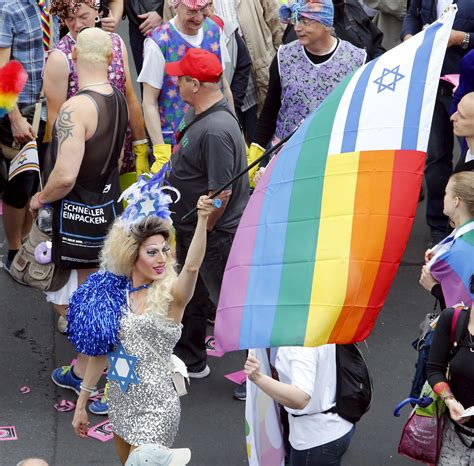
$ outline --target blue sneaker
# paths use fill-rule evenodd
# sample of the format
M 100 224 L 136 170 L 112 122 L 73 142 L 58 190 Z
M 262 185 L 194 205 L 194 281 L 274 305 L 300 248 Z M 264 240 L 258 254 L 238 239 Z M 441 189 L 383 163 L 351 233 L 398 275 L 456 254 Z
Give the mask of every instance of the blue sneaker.
M 52 381 L 58 386 L 63 388 L 72 389 L 78 396 L 80 393 L 80 386 L 82 379 L 77 378 L 74 374 L 72 370 L 72 366 L 63 366 L 54 370 L 51 375 Z
M 107 415 L 108 413 L 108 395 L 109 383 L 107 382 L 104 388 L 104 392 L 103 395 L 100 400 L 95 401 L 89 404 L 89 410 L 92 414 L 99 415 Z

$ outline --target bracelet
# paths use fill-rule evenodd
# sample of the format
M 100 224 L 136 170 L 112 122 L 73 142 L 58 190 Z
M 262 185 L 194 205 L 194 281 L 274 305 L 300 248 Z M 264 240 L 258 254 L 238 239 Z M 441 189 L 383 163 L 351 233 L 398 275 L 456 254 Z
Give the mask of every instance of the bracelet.
M 143 144 L 147 144 L 149 143 L 149 139 L 144 139 L 140 140 L 132 141 L 132 147 L 133 147 Z
M 448 395 L 444 397 L 443 400 L 445 403 L 448 400 L 455 400 L 455 397 L 452 395 Z
M 93 388 L 85 386 L 81 381 L 80 386 L 80 390 L 83 391 L 87 392 L 92 394 L 93 393 L 97 390 L 96 389 L 95 387 Z

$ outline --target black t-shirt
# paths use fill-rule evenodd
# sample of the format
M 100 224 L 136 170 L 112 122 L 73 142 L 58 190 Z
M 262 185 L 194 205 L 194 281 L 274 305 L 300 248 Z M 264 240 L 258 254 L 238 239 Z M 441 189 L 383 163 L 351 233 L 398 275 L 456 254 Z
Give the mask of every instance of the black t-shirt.
M 442 312 L 438 321 L 430 350 L 427 366 L 427 377 L 429 382 L 432 387 L 439 382 L 448 382 L 455 397 L 463 406 L 466 409 L 474 405 L 474 348 L 470 341 L 474 341 L 474 336 L 470 335 L 467 330 L 460 342 L 459 349 L 450 361 L 451 337 L 451 330 L 452 320 L 454 312 L 451 307 Z M 449 364 L 450 372 L 450 379 L 449 383 L 446 378 L 446 371 Z M 470 420 L 466 425 L 470 427 L 474 427 L 474 419 L 472 416 Z
M 246 167 L 245 143 L 238 122 L 228 108 L 224 98 L 201 115 L 195 116 L 192 108 L 185 116 L 186 127 L 182 132 L 183 136 L 173 152 L 171 159 L 171 172 L 168 178 L 169 183 L 180 191 L 181 195 L 180 201 L 172 206 L 174 224 L 177 230 L 190 231 L 194 230 L 196 223 L 196 216 L 192 217 L 183 223 L 180 218 L 196 206 L 199 197 L 211 191 L 216 191 L 229 181 Z M 220 231 L 235 232 L 249 197 L 249 187 L 248 176 L 244 175 L 234 182 L 231 188 L 232 192 L 229 202 L 223 214 L 216 224 L 214 229 Z

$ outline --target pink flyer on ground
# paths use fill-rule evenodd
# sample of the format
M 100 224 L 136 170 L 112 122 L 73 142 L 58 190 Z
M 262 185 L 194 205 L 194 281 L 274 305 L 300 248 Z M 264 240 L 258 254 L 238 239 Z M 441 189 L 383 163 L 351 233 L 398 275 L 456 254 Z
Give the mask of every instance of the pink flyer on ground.
M 94 438 L 102 442 L 107 442 L 113 438 L 112 426 L 109 420 L 107 420 L 89 428 L 87 435 L 92 438 Z
M 225 353 L 222 351 L 217 351 L 215 347 L 216 344 L 214 336 L 207 336 L 205 340 L 207 355 L 209 356 L 218 357 L 222 357 Z
M 0 428 L 0 441 L 5 441 L 16 440 L 18 439 L 16 431 L 16 428 L 13 426 L 3 426 L 1 427 Z
M 226 375 L 224 377 L 239 385 L 243 383 L 246 379 L 246 376 L 244 370 L 240 370 Z

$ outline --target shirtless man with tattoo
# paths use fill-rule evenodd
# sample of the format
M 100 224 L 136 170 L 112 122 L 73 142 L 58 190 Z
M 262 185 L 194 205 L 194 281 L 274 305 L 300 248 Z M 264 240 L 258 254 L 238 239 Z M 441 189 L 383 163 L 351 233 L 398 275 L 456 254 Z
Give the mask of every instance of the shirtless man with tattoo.
M 127 105 L 122 93 L 109 84 L 107 70 L 112 58 L 112 43 L 108 34 L 97 28 L 83 30 L 79 35 L 72 56 L 76 63 L 80 89 L 78 93 L 66 101 L 62 106 L 54 126 L 50 150 L 49 176 L 43 190 L 35 194 L 30 203 L 30 209 L 35 216 L 37 211 L 47 205 L 53 205 L 56 215 L 60 211 L 59 206 L 62 200 L 71 198 L 72 194 L 79 193 L 85 205 L 75 203 L 72 215 L 79 216 L 88 231 L 95 230 L 96 218 L 90 212 L 87 193 L 107 193 L 109 189 L 116 190 L 115 199 L 119 197 L 118 180 L 118 164 L 127 126 L 128 116 Z M 97 269 L 87 265 L 97 261 L 79 257 L 74 257 L 78 269 L 72 270 L 68 283 L 59 291 L 46 293 L 48 301 L 53 303 L 57 312 L 65 316 L 70 296 L 87 277 Z M 68 371 L 53 372 L 53 381 L 60 386 L 73 389 L 76 393 L 85 369 L 86 359 L 80 354 L 73 371 L 70 365 Z M 55 239 L 59 222 L 54 221 L 53 226 L 53 250 L 55 245 Z M 87 215 L 78 215 L 79 209 L 87 211 Z M 100 252 L 100 245 L 94 248 L 94 254 Z M 60 267 L 72 268 L 61 263 Z

